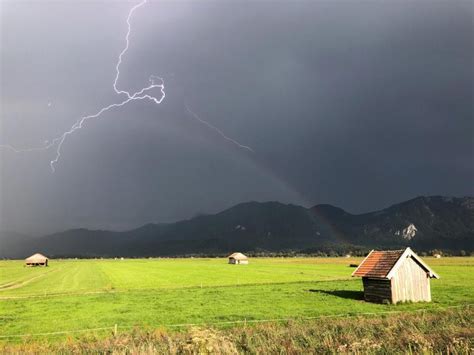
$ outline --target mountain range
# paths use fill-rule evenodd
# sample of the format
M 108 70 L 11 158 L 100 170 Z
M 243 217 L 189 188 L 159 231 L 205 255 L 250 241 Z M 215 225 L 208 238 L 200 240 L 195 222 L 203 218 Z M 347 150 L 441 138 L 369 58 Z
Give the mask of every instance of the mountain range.
M 216 214 L 201 215 L 188 220 L 171 223 L 148 224 L 136 229 L 120 232 L 99 230 L 75 229 L 40 237 L 31 237 L 11 232 L 0 232 L 0 258 L 23 258 L 35 252 L 40 252 L 51 257 L 114 257 L 118 256 L 131 257 L 194 255 L 220 255 L 236 251 L 255 253 L 262 252 L 292 252 L 311 253 L 323 250 L 333 250 L 344 252 L 376 248 L 400 248 L 409 246 L 419 251 L 426 251 L 435 249 L 472 252 L 474 248 L 474 198 L 433 196 L 415 198 L 378 211 L 361 214 L 352 214 L 332 205 L 322 204 L 310 208 L 276 202 L 252 202 L 242 203 Z

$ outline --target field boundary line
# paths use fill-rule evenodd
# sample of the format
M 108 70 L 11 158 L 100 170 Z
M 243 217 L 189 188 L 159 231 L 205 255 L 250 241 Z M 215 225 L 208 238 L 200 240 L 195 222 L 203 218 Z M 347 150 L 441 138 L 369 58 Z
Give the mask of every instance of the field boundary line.
M 345 317 L 349 318 L 370 315 L 397 314 L 405 313 L 428 312 L 432 312 L 441 311 L 449 309 L 460 308 L 470 308 L 473 304 L 463 304 L 454 306 L 440 307 L 429 309 L 424 308 L 408 311 L 392 311 L 370 312 L 350 313 L 346 313 L 308 317 L 281 318 L 267 319 L 257 319 L 229 321 L 214 322 L 202 323 L 192 323 L 172 324 L 162 325 L 165 327 L 179 327 L 194 326 L 211 325 L 228 324 L 251 323 L 280 322 L 278 321 L 299 321 L 319 319 L 328 318 L 336 318 Z
M 37 336 L 58 335 L 65 335 L 75 333 L 86 332 L 90 332 L 94 331 L 111 329 L 112 330 L 114 329 L 114 325 L 109 327 L 91 328 L 75 330 L 67 331 L 47 332 L 41 333 L 23 334 L 1 335 L 0 334 L 0 338 L 21 337 Z
M 434 313 L 438 311 L 459 308 L 469 308 L 474 305 L 474 304 L 463 304 L 460 305 L 441 307 L 430 309 L 423 308 L 409 311 L 391 311 L 371 312 L 349 313 L 345 313 L 329 315 L 323 315 L 311 317 L 278 318 L 270 319 L 257 319 L 213 322 L 195 323 L 163 324 L 155 326 L 155 328 L 162 327 L 178 328 L 179 327 L 206 326 L 214 325 L 235 324 L 260 323 L 273 322 L 296 321 L 300 321 L 320 319 L 331 318 L 343 318 L 341 317 L 351 318 L 370 315 L 399 314 L 410 314 L 420 312 Z M 123 326 L 116 326 L 93 328 L 65 331 L 48 332 L 40 333 L 22 334 L 0 335 L 0 339 L 12 338 L 15 337 L 29 337 L 55 335 L 64 335 L 78 333 L 90 332 L 103 330 L 130 329 L 137 327 L 137 325 Z

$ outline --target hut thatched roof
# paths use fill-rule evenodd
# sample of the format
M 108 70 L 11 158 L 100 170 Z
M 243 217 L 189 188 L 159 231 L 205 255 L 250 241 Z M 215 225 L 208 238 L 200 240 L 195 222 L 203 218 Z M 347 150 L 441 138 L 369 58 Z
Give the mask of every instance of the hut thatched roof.
M 42 263 L 47 262 L 45 261 L 49 259 L 47 257 L 39 253 L 37 253 L 25 259 L 26 262 L 29 263 Z
M 237 260 L 245 260 L 249 259 L 243 254 L 239 252 L 236 252 L 228 256 L 229 260 L 231 258 Z

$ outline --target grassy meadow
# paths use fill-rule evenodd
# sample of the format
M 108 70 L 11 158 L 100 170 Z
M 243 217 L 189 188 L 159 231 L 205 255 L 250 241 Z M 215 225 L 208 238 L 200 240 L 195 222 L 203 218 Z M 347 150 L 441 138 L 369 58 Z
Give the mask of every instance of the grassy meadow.
M 0 261 L 0 344 L 17 343 L 32 339 L 52 342 L 91 333 L 109 335 L 116 324 L 119 333 L 129 332 L 133 329 L 161 329 L 168 330 L 189 329 L 189 324 L 225 329 L 256 324 L 263 320 L 288 320 L 314 322 L 319 318 L 332 320 L 338 317 L 356 316 L 373 317 L 373 313 L 401 312 L 414 313 L 422 309 L 432 316 L 448 307 L 465 307 L 474 302 L 474 257 L 457 258 L 428 259 L 424 259 L 442 278 L 431 282 L 433 303 L 386 305 L 363 302 L 361 279 L 349 277 L 354 269 L 349 267 L 349 263 L 359 263 L 361 258 L 250 258 L 250 265 L 228 265 L 226 259 L 159 259 L 91 260 L 51 260 L 49 268 L 26 268 L 21 261 Z

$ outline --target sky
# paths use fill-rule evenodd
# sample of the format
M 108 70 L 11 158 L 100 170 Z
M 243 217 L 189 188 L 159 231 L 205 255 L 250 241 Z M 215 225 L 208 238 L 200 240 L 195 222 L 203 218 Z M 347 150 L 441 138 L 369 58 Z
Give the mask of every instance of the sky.
M 303 1 L 246 1 L 242 0 L 150 1 L 132 13 L 129 49 L 122 58 L 118 88 L 134 92 L 147 85 L 150 74 L 164 78 L 166 96 L 159 106 L 148 100 L 134 101 L 105 113 L 98 119 L 89 121 L 65 140 L 54 174 L 49 167 L 56 149 L 18 153 L 0 147 L 0 229 L 38 235 L 78 227 L 123 230 L 151 222 L 168 222 L 216 212 L 241 202 L 274 200 L 308 206 L 327 202 L 357 214 L 375 210 L 421 195 L 465 196 L 474 194 L 473 45 L 473 5 L 471 1 Z M 116 61 L 125 44 L 128 11 L 140 1 L 21 1 L 5 0 L 0 3 L 1 40 L 0 55 L 0 144 L 17 148 L 40 147 L 69 129 L 79 118 L 125 99 L 113 91 Z M 202 120 L 187 112 L 186 106 Z M 232 141 L 253 149 L 244 149 Z

